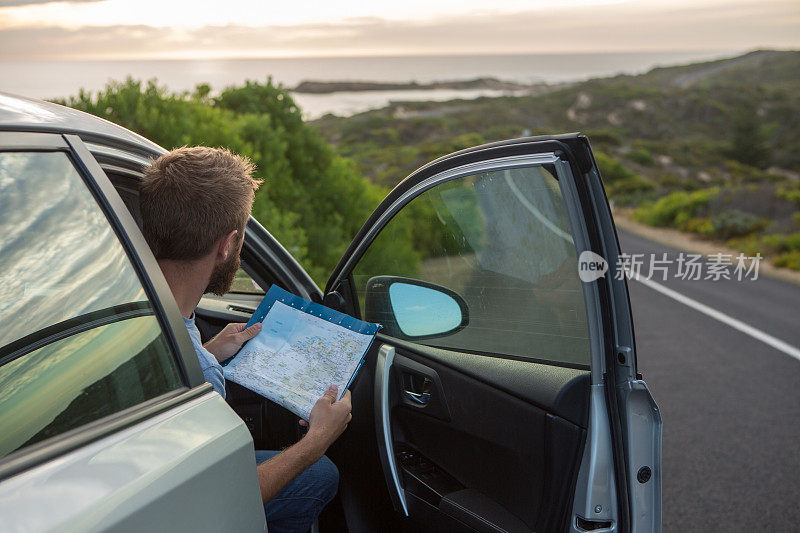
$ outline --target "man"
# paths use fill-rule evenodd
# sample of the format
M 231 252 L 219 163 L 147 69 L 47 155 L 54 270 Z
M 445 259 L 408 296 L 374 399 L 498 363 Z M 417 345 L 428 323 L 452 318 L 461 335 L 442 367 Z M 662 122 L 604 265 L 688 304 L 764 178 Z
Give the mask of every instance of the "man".
M 251 178 L 254 167 L 249 161 L 226 150 L 203 147 L 183 147 L 162 155 L 147 168 L 140 189 L 140 206 L 143 233 L 154 254 L 175 298 L 192 340 L 205 378 L 225 398 L 225 383 L 220 362 L 234 356 L 244 342 L 255 336 L 260 329 L 260 323 L 244 330 L 245 324 L 230 324 L 203 346 L 194 319 L 194 310 L 204 293 L 223 295 L 229 291 L 240 262 L 239 256 L 255 192 L 261 181 Z M 256 452 L 258 480 L 270 532 L 307 531 L 317 516 L 337 492 L 338 470 L 323 454 L 345 429 L 351 418 L 351 404 L 349 390 L 339 402 L 334 386 L 316 403 L 307 422 L 308 432 L 299 442 L 281 452 Z

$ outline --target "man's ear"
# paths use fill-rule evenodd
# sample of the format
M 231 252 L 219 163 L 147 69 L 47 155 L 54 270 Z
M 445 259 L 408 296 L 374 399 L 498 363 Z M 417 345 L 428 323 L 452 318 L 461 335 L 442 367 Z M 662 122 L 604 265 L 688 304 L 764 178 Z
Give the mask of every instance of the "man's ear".
M 226 261 L 232 254 L 237 253 L 236 246 L 238 243 L 238 230 L 233 230 L 222 237 L 218 244 L 216 256 L 216 261 L 219 263 Z

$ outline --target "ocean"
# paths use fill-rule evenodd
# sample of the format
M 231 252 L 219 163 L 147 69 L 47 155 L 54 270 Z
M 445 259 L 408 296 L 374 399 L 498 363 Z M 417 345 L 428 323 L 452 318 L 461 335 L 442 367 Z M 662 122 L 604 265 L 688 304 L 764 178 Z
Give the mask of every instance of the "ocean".
M 657 66 L 665 66 L 735 56 L 739 51 L 684 51 L 666 52 L 429 56 L 294 58 L 164 60 L 91 61 L 0 61 L 0 91 L 43 99 L 75 95 L 81 88 L 91 91 L 102 89 L 109 80 L 124 80 L 127 76 L 145 80 L 154 78 L 173 91 L 189 91 L 200 83 L 209 83 L 215 91 L 250 80 L 265 80 L 269 77 L 290 89 L 303 80 L 348 80 L 390 82 L 418 82 L 447 81 L 489 77 L 525 83 L 577 81 L 589 78 L 641 73 Z M 313 119 L 328 113 L 348 115 L 400 100 L 444 100 L 508 94 L 504 91 L 439 89 L 435 90 L 361 92 L 323 94 L 294 94 L 295 98 L 307 118 Z

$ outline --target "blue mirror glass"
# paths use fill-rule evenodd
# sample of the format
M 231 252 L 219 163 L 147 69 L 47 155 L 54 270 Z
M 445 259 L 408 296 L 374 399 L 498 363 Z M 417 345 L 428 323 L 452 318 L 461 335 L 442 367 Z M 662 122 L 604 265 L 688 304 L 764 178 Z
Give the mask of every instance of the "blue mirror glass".
M 412 337 L 419 337 L 447 333 L 459 327 L 463 319 L 462 311 L 457 301 L 449 295 L 435 289 L 422 286 L 396 282 L 389 287 L 389 297 L 396 321 L 403 334 Z

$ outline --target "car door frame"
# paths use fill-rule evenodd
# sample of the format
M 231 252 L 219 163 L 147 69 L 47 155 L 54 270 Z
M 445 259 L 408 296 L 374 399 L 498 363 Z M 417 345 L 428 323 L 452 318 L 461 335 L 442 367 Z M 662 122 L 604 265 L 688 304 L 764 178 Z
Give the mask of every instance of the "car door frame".
M 0 152 L 63 152 L 71 160 L 108 222 L 132 266 L 147 296 L 168 345 L 183 385 L 167 393 L 12 453 L 0 460 L 0 482 L 11 481 L 29 470 L 33 471 L 39 468 L 64 468 L 66 463 L 52 460 L 66 456 L 84 457 L 93 444 L 102 442 L 116 445 L 131 437 L 133 428 L 151 428 L 155 425 L 186 423 L 173 415 L 184 412 L 190 419 L 203 412 L 216 414 L 209 422 L 211 427 L 224 431 L 231 451 L 236 450 L 237 457 L 242 454 L 249 436 L 243 423 L 231 414 L 229 420 L 220 409 L 227 409 L 222 399 L 214 395 L 212 387 L 205 381 L 192 343 L 168 285 L 151 251 L 132 216 L 102 169 L 79 136 L 67 133 L 0 130 Z M 255 519 L 255 515 L 246 512 L 243 521 Z M 209 455 L 207 459 L 223 456 L 218 450 Z M 242 502 L 255 499 L 256 489 L 252 498 L 243 498 Z M 247 467 L 246 463 L 239 461 L 239 467 Z M 253 481 L 256 472 L 252 469 Z
M 332 272 L 324 292 L 326 301 L 344 301 L 344 310 L 358 316 L 357 301 L 351 275 L 353 268 L 375 238 L 394 215 L 417 196 L 438 183 L 420 186 L 425 181 L 453 170 L 486 161 L 545 152 L 557 153 L 571 170 L 566 183 L 560 183 L 573 231 L 577 255 L 587 251 L 608 259 L 609 269 L 606 276 L 582 284 L 591 341 L 591 402 L 589 428 L 578 477 L 569 527 L 577 532 L 579 518 L 604 531 L 660 531 L 661 479 L 660 457 L 661 439 L 661 422 L 658 409 L 637 371 L 633 325 L 625 276 L 618 272 L 619 242 L 603 186 L 587 137 L 577 134 L 531 137 L 498 142 L 467 149 L 440 158 L 418 169 L 394 188 L 365 222 Z M 389 441 L 386 420 L 377 419 L 376 424 L 378 442 L 384 441 L 381 460 L 389 491 L 397 511 L 407 514 L 397 478 L 395 460 L 384 444 Z M 644 467 L 649 464 L 651 483 L 637 481 L 636 470 Z M 376 380 L 384 379 L 389 370 L 376 368 Z M 376 397 L 376 416 L 385 411 Z M 385 355 L 380 361 L 391 364 Z M 633 501 L 638 502 L 633 513 Z

